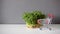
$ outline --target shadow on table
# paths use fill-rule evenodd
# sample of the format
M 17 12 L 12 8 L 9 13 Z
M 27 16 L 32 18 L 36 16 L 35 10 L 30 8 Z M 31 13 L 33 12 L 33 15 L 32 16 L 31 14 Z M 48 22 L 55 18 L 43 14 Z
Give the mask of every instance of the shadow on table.
M 60 17 L 57 17 L 53 19 L 52 24 L 60 24 Z

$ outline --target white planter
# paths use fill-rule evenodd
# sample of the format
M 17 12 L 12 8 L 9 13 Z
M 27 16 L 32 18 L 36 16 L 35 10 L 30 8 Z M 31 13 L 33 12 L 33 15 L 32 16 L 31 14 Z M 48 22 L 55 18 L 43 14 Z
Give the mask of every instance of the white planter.
M 52 20 L 51 18 L 47 18 L 45 19 L 37 19 L 39 20 L 41 24 L 51 24 Z

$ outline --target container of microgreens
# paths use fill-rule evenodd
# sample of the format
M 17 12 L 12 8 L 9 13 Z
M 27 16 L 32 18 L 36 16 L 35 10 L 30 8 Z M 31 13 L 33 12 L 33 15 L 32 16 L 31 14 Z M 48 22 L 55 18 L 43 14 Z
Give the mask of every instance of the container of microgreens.
M 46 15 L 41 12 L 43 11 L 38 10 L 34 10 L 29 12 L 24 12 L 24 15 L 23 13 L 22 17 L 26 24 L 28 28 L 39 28 L 39 27 L 43 25 L 36 22 L 38 21 L 36 20 L 41 19 L 45 19 L 46 17 Z

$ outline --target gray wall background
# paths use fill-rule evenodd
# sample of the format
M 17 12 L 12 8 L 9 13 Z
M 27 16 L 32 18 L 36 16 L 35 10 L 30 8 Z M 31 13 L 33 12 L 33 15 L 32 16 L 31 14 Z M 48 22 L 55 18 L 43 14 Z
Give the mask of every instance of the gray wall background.
M 46 14 L 51 13 L 55 15 L 55 20 L 54 18 L 53 23 L 60 23 L 60 1 L 58 0 L 3 0 L 1 1 L 1 5 L 0 18 L 0 23 L 3 24 L 20 24 L 25 23 L 22 18 L 23 17 L 21 17 L 23 12 L 26 11 L 31 11 L 37 9 L 41 10 L 42 12 Z

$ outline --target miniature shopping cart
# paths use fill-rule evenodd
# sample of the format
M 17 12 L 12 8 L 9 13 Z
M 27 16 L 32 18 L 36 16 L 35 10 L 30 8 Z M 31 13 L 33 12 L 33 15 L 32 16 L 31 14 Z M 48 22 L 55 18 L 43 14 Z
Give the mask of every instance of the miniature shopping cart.
M 54 16 L 51 14 L 48 15 L 49 17 L 46 18 L 46 19 L 38 19 L 38 23 L 44 25 L 40 27 L 40 30 L 42 30 L 44 27 L 50 30 L 52 30 L 52 28 L 47 25 L 50 25 L 52 23 L 52 20 Z M 43 27 L 43 26 L 45 26 Z
M 42 22 L 39 24 L 43 24 L 42 25 L 40 28 L 41 31 L 44 27 L 45 28 L 51 30 L 53 29 L 48 26 L 49 25 L 52 23 L 52 19 L 48 18 L 46 19 L 38 19 Z

